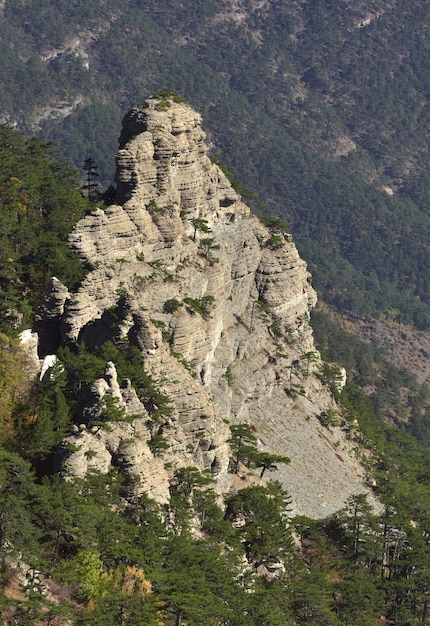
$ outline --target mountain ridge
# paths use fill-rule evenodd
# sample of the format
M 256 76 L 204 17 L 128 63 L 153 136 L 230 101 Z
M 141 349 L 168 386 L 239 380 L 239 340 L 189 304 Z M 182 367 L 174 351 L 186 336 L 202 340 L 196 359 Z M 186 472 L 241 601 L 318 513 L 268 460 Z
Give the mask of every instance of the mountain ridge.
M 203 113 L 208 132 L 217 151 L 246 186 L 259 194 L 268 211 L 287 220 L 294 232 L 296 244 L 312 270 L 316 287 L 326 302 L 338 310 L 363 316 L 393 315 L 400 323 L 412 323 L 422 331 L 430 325 L 428 280 L 423 270 L 429 261 L 425 242 L 430 231 L 428 204 L 427 100 L 429 3 L 392 2 L 324 2 L 264 3 L 223 1 L 217 5 L 207 0 L 186 8 L 175 0 L 121 3 L 111 0 L 100 5 L 98 13 L 81 1 L 72 7 L 44 0 L 24 6 L 19 0 L 8 0 L 0 26 L 4 58 L 13 71 L 5 74 L 0 110 L 8 121 L 28 130 L 35 108 L 83 101 L 69 116 L 61 120 L 47 120 L 40 135 L 59 143 L 64 158 L 79 168 L 90 154 L 98 165 L 105 186 L 113 177 L 112 159 L 120 117 L 138 100 L 164 85 L 178 92 Z M 68 49 L 70 40 L 88 41 L 87 59 L 73 52 L 42 60 L 53 50 Z
M 61 336 L 67 346 L 84 344 L 91 353 L 107 341 L 137 346 L 143 367 L 159 385 L 159 391 L 171 400 L 171 410 L 161 421 L 152 419 L 148 403 L 138 399 L 132 381 L 119 380 L 114 363 L 107 363 L 104 378 L 94 382 L 72 435 L 66 439 L 64 448 L 76 451 L 62 456 L 64 472 L 82 477 L 92 468 L 107 474 L 114 463 L 122 463 L 139 491 L 167 501 L 172 473 L 185 464 L 212 471 L 224 488 L 229 484 L 229 431 L 224 422 L 251 425 L 264 452 L 291 457 L 291 463 L 273 474 L 290 491 L 296 512 L 322 517 L 342 507 L 349 495 L 361 491 L 370 493 L 365 483 L 365 471 L 354 457 L 354 451 L 340 427 L 324 431 L 319 415 L 336 409 L 329 388 L 319 380 L 321 361 L 313 343 L 308 311 L 317 301 L 305 263 L 301 260 L 290 235 L 276 227 L 266 228 L 234 191 L 218 166 L 210 161 L 199 114 L 174 96 L 164 95 L 147 100 L 125 115 L 117 160 L 117 204 L 96 209 L 77 224 L 69 237 L 72 248 L 94 267 L 75 294 L 68 294 L 58 281 L 52 281 L 45 300 L 35 315 L 40 336 Z M 116 406 L 130 416 L 126 423 L 114 424 L 104 416 L 106 397 L 115 398 Z M 148 443 L 153 437 L 162 437 L 169 449 L 155 452 Z M 50 350 L 40 341 L 41 356 Z M 109 421 L 107 432 L 99 421 Z
M 218 165 L 209 158 L 199 115 L 177 96 L 163 91 L 126 115 L 118 163 L 118 194 L 109 193 L 112 204 L 95 207 L 81 198 L 60 165 L 47 161 L 61 176 L 59 202 L 46 202 L 42 222 L 38 186 L 46 182 L 46 161 L 34 163 L 34 153 L 53 157 L 37 140 L 23 141 L 12 131 L 3 132 L 5 228 L 10 272 L 2 274 L 3 309 L 8 311 L 0 339 L 0 353 L 6 396 L 0 404 L 3 423 L 0 459 L 4 578 L 1 613 L 5 623 L 112 624 L 213 624 L 286 625 L 311 619 L 336 624 L 416 621 L 426 620 L 428 600 L 428 453 L 424 446 L 378 417 L 360 389 L 346 379 L 342 368 L 321 358 L 315 347 L 308 315 L 316 300 L 306 267 L 283 220 L 253 216 Z M 397 395 L 404 395 L 404 372 L 384 370 L 365 350 L 316 312 L 312 322 L 325 355 L 338 353 L 348 371 L 358 370 L 363 384 L 399 384 Z M 17 286 L 24 297 L 35 293 L 51 267 L 57 268 L 67 286 L 53 277 L 34 317 L 34 333 L 24 332 L 25 344 L 35 358 L 32 373 L 13 338 L 28 318 L 14 305 Z M 68 223 L 75 224 L 69 237 L 76 254 L 48 256 L 65 237 Z M 23 255 L 12 249 L 34 222 L 42 232 L 29 239 Z M 36 258 L 43 252 L 45 274 L 33 274 L 25 263 Z M 58 224 L 58 237 L 44 238 L 43 225 Z M 85 267 L 69 269 L 78 252 Z M 23 180 L 9 177 L 19 170 Z

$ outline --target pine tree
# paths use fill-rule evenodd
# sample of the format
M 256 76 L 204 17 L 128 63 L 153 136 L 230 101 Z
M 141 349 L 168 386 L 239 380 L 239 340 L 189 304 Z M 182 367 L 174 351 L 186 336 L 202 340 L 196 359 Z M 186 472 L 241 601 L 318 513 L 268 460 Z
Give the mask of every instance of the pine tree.
M 38 544 L 40 532 L 34 521 L 32 506 L 36 499 L 39 490 L 36 484 L 34 475 L 29 463 L 14 453 L 8 453 L 0 448 L 0 564 L 4 563 L 4 559 L 8 556 L 23 558 L 30 564 L 34 564 L 38 559 Z
M 277 470 L 277 464 L 290 464 L 290 458 L 285 456 L 270 454 L 271 453 L 261 452 L 263 453 L 258 453 L 255 460 L 255 464 L 257 468 L 261 468 L 260 477 L 262 479 L 266 470 L 271 471 Z
M 243 463 L 249 466 L 254 459 L 257 453 L 257 439 L 253 432 L 251 427 L 247 424 L 238 424 L 236 425 L 231 425 L 230 428 L 232 436 L 229 440 L 230 447 L 234 457 L 232 460 L 233 468 L 234 473 L 238 473 L 239 467 L 239 463 Z
M 266 486 L 251 486 L 240 491 L 236 494 L 227 498 L 226 519 L 233 522 L 240 519 L 244 523 L 240 526 L 239 531 L 248 561 L 256 567 L 262 564 L 266 564 L 288 558 L 294 552 L 290 528 L 287 523 L 287 513 L 290 500 L 287 494 L 278 483 L 273 483 Z
M 97 202 L 100 195 L 98 191 L 99 183 L 95 180 L 99 175 L 97 166 L 92 158 L 88 157 L 84 162 L 83 170 L 86 172 L 86 179 L 85 183 L 81 187 L 82 192 L 83 190 L 83 195 L 93 202 Z
M 207 234 L 212 232 L 210 227 L 208 225 L 208 220 L 200 218 L 192 218 L 190 221 L 194 229 L 193 234 L 193 241 L 197 240 L 196 239 L 196 235 L 198 230 L 203 233 Z

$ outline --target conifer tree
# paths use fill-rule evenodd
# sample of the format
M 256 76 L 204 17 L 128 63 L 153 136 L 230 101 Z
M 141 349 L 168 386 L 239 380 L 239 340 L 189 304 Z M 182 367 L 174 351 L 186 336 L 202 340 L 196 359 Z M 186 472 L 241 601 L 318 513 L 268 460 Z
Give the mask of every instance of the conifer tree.
M 244 522 L 240 527 L 239 531 L 248 561 L 256 567 L 261 564 L 265 564 L 289 557 L 293 552 L 291 532 L 287 524 L 287 514 L 290 500 L 287 494 L 278 483 L 272 483 L 265 487 L 257 485 L 246 488 L 227 498 L 226 519 L 233 522 L 239 519 Z
M 234 456 L 232 460 L 234 473 L 237 473 L 239 468 L 239 463 L 244 463 L 249 465 L 254 458 L 257 452 L 257 439 L 253 432 L 251 427 L 247 424 L 239 424 L 235 425 L 231 425 L 230 428 L 232 436 L 229 440 L 231 450 Z
M 98 168 L 92 157 L 89 156 L 84 162 L 83 169 L 86 173 L 86 180 L 81 188 L 85 197 L 86 197 L 93 202 L 97 202 L 99 195 L 98 190 L 99 184 L 96 180 L 97 177 L 99 177 Z

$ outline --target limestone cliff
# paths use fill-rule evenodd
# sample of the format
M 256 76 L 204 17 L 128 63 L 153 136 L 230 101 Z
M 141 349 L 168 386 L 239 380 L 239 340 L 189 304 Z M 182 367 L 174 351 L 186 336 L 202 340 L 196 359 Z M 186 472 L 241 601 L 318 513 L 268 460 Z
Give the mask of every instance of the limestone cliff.
M 341 507 L 349 494 L 365 491 L 360 468 L 340 428 L 324 429 L 316 417 L 334 405 L 330 392 L 317 376 L 318 360 L 308 316 L 317 299 L 304 262 L 299 256 L 290 234 L 265 227 L 235 192 L 219 167 L 210 161 L 199 114 L 176 98 L 152 98 L 131 110 L 124 118 L 117 161 L 115 204 L 96 210 L 79 222 L 70 236 L 70 245 L 94 267 L 75 294 L 70 295 L 54 281 L 47 297 L 57 302 L 57 326 L 65 343 L 84 342 L 90 349 L 108 339 L 129 342 L 139 348 L 143 368 L 157 380 L 161 391 L 171 399 L 173 411 L 161 424 L 152 422 L 131 381 L 118 381 L 114 363 L 107 363 L 105 378 L 95 382 L 81 416 L 82 423 L 68 440 L 63 472 L 82 476 L 91 466 L 105 473 L 114 462 L 139 480 L 138 488 L 162 500 L 167 498 L 169 481 L 175 468 L 188 465 L 211 469 L 221 489 L 228 489 L 232 480 L 229 467 L 228 423 L 249 423 L 258 437 L 260 449 L 290 457 L 292 462 L 274 475 L 292 495 L 295 512 L 321 517 Z M 117 406 L 134 419 L 111 424 L 108 430 L 92 423 L 106 396 L 117 398 Z M 160 456 L 146 444 L 154 434 L 161 435 L 170 447 Z M 44 318 L 52 331 L 55 316 L 43 315 L 43 306 L 37 320 L 41 338 L 47 333 Z M 112 311 L 117 322 L 112 326 Z

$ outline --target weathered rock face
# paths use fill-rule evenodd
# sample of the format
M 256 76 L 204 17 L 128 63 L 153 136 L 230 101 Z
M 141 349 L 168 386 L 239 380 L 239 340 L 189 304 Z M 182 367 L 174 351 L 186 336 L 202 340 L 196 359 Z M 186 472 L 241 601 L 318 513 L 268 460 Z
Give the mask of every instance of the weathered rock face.
M 38 346 L 39 356 L 43 357 L 49 354 L 53 354 L 58 348 L 61 342 L 60 322 L 64 311 L 64 307 L 66 300 L 71 297 L 67 289 L 56 277 L 52 277 L 47 287 L 46 292 L 40 305 L 35 312 L 34 327 L 38 335 Z
M 169 478 L 176 467 L 191 465 L 211 469 L 222 489 L 228 488 L 229 430 L 225 421 L 251 424 L 263 449 L 291 457 L 291 463 L 276 475 L 291 493 L 295 510 L 312 516 L 325 515 L 341 507 L 347 496 L 364 490 L 356 464 L 339 429 L 332 432 L 321 428 L 316 416 L 333 404 L 330 394 L 316 376 L 312 357 L 316 357 L 308 314 L 316 299 L 305 264 L 288 234 L 268 230 L 244 204 L 217 165 L 209 159 L 198 114 L 184 103 L 153 98 L 132 110 L 124 119 L 117 162 L 117 203 L 104 209 L 98 208 L 78 224 L 70 236 L 70 245 L 95 267 L 75 294 L 61 303 L 61 331 L 65 342 L 84 341 L 90 348 L 114 336 L 139 347 L 143 367 L 159 382 L 161 392 L 169 396 L 174 410 L 157 431 L 170 446 L 161 458 L 147 445 L 155 429 L 129 381 L 117 381 L 114 365 L 110 363 L 104 379 L 95 383 L 87 411 L 97 411 L 97 404 L 111 394 L 126 413 L 137 417 L 129 423 L 113 424 L 111 433 L 91 425 L 91 419 L 82 414 L 83 423 L 67 441 L 76 451 L 68 454 L 63 468 L 70 474 L 84 474 L 91 466 L 106 472 L 113 463 L 121 462 L 129 474 L 140 481 L 138 487 L 161 499 L 167 498 Z M 115 310 L 118 321 L 113 331 L 109 313 Z

